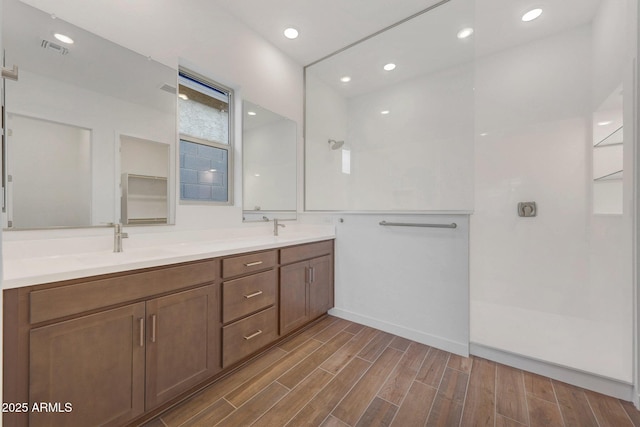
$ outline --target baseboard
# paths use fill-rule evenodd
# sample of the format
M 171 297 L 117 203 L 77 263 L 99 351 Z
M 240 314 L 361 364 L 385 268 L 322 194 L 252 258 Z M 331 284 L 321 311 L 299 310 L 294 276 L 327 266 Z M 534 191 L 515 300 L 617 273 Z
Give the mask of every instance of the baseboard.
M 568 367 L 536 359 L 475 343 L 470 343 L 470 354 L 537 374 L 593 391 L 618 398 L 627 401 L 634 402 L 638 401 L 633 389 L 633 384 Z
M 455 342 L 438 336 L 432 335 L 413 329 L 387 322 L 360 314 L 337 308 L 333 308 L 329 312 L 330 315 L 351 321 L 377 329 L 414 341 L 466 357 L 469 355 L 469 345 L 466 343 Z

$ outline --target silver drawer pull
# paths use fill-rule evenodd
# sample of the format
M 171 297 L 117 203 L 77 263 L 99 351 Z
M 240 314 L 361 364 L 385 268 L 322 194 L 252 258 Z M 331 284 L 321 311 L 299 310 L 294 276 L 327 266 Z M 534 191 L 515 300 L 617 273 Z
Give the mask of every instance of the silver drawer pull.
M 264 291 L 258 291 L 248 295 L 244 295 L 245 298 L 248 299 L 258 296 L 264 293 L 262 292 Z
M 245 263 L 243 264 L 247 267 L 250 267 L 259 265 L 263 263 L 263 261 L 254 261 L 256 262 Z
M 151 316 L 152 323 L 151 342 L 154 343 L 156 342 L 156 329 L 157 317 L 155 314 Z
M 138 319 L 139 325 L 139 343 L 140 347 L 144 347 L 144 334 L 145 330 L 144 323 L 144 318 L 140 318 Z
M 263 331 L 262 330 L 258 330 L 252 334 L 248 336 L 244 336 L 245 341 L 246 340 L 250 340 L 256 337 L 261 334 L 262 334 Z

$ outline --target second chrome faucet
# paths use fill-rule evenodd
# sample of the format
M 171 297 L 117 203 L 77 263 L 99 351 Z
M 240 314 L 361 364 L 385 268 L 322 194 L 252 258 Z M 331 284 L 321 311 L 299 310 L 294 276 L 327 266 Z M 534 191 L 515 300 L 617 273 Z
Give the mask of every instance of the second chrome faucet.
M 278 219 L 276 218 L 274 218 L 274 226 L 273 235 L 278 237 L 279 227 L 283 227 L 283 228 L 287 227 L 283 224 L 280 224 Z
M 128 237 L 128 234 L 122 231 L 123 227 L 123 225 L 119 223 L 115 223 L 117 224 L 113 224 L 114 230 L 114 252 L 123 252 L 122 239 Z

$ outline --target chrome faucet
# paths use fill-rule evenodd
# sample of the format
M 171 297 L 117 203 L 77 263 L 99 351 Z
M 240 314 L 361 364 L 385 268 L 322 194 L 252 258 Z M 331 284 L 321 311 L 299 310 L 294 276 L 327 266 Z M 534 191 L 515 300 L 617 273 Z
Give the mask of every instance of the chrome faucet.
M 124 238 L 128 238 L 128 233 L 126 233 L 122 231 L 123 225 L 120 223 L 115 223 L 114 225 L 113 223 L 114 229 L 114 252 L 118 253 L 119 252 L 123 252 L 122 239 Z
M 274 236 L 278 236 L 278 228 L 281 227 L 285 228 L 286 226 L 283 224 L 279 224 L 279 220 L 276 218 L 274 218 L 274 231 L 273 229 Z

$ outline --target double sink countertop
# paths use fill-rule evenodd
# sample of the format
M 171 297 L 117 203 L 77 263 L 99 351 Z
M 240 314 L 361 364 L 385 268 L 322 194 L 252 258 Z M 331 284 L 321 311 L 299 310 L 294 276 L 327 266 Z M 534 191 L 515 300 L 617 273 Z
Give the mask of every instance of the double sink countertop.
M 182 231 L 172 231 L 160 233 L 137 233 L 127 229 L 130 237 L 123 240 L 124 252 L 113 253 L 113 229 L 109 235 L 108 230 L 97 236 L 90 236 L 18 240 L 5 239 L 3 243 L 2 288 L 6 289 L 112 273 L 206 259 L 319 241 L 335 238 L 335 227 L 331 225 L 311 225 L 287 224 L 287 228 L 281 229 L 278 236 L 273 236 L 271 228 L 267 234 L 266 227 L 240 227 L 236 229 L 217 229 Z

